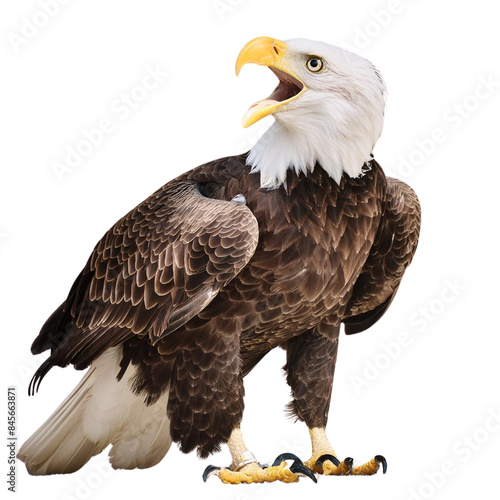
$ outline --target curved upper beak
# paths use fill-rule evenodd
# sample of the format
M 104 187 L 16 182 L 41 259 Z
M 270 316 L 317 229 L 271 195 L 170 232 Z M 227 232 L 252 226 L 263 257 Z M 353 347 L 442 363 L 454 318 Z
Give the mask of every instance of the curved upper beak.
M 275 39 L 267 37 L 258 37 L 247 43 L 240 52 L 236 62 L 235 70 L 237 77 L 245 64 L 252 63 L 265 66 L 275 66 L 283 57 L 287 50 L 287 46 L 285 42 Z
M 273 93 L 266 99 L 259 101 L 252 105 L 243 117 L 243 126 L 248 127 L 262 118 L 274 113 L 282 106 L 297 98 L 305 89 L 305 85 L 300 80 L 293 70 L 293 66 L 287 58 L 288 47 L 286 43 L 282 41 L 268 37 L 260 37 L 252 40 L 245 45 L 238 56 L 235 67 L 236 75 L 239 75 L 242 67 L 248 63 L 252 63 L 269 67 L 276 75 L 279 79 L 280 83 Z

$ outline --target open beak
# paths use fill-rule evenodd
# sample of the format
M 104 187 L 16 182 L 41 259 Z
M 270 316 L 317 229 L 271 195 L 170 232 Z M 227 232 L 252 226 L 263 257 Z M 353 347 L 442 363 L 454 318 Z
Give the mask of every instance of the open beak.
M 247 43 L 238 56 L 235 69 L 238 76 L 244 64 L 253 63 L 269 67 L 275 73 L 279 80 L 279 84 L 269 97 L 253 104 L 248 110 L 243 118 L 243 126 L 246 128 L 264 117 L 274 113 L 282 106 L 296 99 L 305 91 L 306 87 L 294 73 L 292 68 L 287 61 L 287 52 L 288 48 L 285 42 L 267 37 L 259 37 Z

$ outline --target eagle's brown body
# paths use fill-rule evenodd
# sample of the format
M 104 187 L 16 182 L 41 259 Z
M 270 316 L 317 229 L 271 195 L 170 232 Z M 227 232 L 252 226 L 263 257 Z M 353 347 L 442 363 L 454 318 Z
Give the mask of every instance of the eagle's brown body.
M 341 322 L 349 334 L 364 330 L 378 320 L 388 306 L 416 249 L 421 214 L 416 196 L 405 183 L 387 178 L 373 159 L 360 177 L 351 178 L 344 174 L 339 186 L 318 164 L 307 176 L 289 171 L 286 185 L 274 190 L 260 189 L 259 177 L 245 165 L 246 154 L 209 162 L 171 181 L 115 224 L 99 243 L 63 305 L 49 319 L 32 347 L 35 354 L 51 347 L 53 353 L 34 378 L 34 387 L 52 366 L 72 364 L 83 369 L 111 346 L 123 345 L 122 376 L 129 362 L 139 368 L 133 387 L 152 403 L 167 389 L 171 436 L 187 452 L 197 447 L 202 457 L 215 450 L 241 421 L 243 410 L 243 378 L 268 351 L 278 346 L 287 350 L 286 376 L 293 393 L 292 411 L 310 427 L 325 427 L 328 412 Z M 230 200 L 243 194 L 247 205 Z

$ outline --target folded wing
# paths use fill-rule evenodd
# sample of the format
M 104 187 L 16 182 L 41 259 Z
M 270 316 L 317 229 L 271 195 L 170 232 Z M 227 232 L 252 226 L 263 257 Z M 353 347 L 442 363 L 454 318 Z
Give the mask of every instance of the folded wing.
M 152 344 L 174 331 L 195 316 L 211 302 L 220 290 L 244 268 L 254 253 L 258 242 L 258 224 L 253 214 L 243 203 L 207 198 L 201 194 L 196 183 L 183 181 L 165 185 L 115 224 L 97 244 L 85 267 L 73 285 L 67 299 L 48 319 L 32 346 L 32 352 L 36 354 L 50 348 L 51 356 L 44 362 L 35 375 L 30 386 L 30 393 L 36 392 L 42 379 L 52 366 L 65 366 L 71 362 L 78 368 L 84 368 L 109 347 L 118 345 L 133 335 L 148 337 Z
M 414 191 L 405 183 L 393 178 L 387 178 L 387 194 L 384 211 L 376 237 L 369 256 L 360 275 L 357 280 L 347 310 L 344 321 L 346 334 L 354 334 L 365 330 L 375 323 L 385 312 L 394 298 L 406 268 L 410 264 L 416 250 L 420 231 L 421 211 L 418 199 Z

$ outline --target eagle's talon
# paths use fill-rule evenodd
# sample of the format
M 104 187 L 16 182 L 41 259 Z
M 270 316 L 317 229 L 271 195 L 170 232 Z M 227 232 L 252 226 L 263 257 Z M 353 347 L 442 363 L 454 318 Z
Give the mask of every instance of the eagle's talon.
M 286 452 L 281 454 L 277 457 L 276 458 L 273 463 L 272 466 L 276 466 L 280 465 L 283 461 L 290 460 L 294 460 L 294 464 L 303 465 L 303 463 L 301 459 L 297 456 L 291 453 Z
M 220 471 L 221 469 L 222 468 L 213 465 L 208 465 L 203 473 L 203 481 L 206 482 L 209 477 L 217 471 Z
M 352 457 L 348 457 L 344 459 L 343 463 L 348 467 L 348 472 L 345 474 L 347 475 L 351 475 L 353 470 L 354 459 Z
M 377 463 L 382 465 L 382 468 L 383 474 L 386 474 L 387 470 L 387 461 L 384 456 L 380 455 L 376 455 L 374 458 L 374 459 Z
M 313 472 L 304 465 L 295 462 L 290 466 L 289 470 L 299 476 L 304 476 L 308 477 L 313 480 L 313 482 L 317 483 L 317 480 Z
M 322 455 L 314 461 L 312 460 L 308 461 L 307 464 L 312 471 L 315 472 L 326 475 L 333 475 L 337 476 L 344 475 L 351 475 L 353 470 L 353 458 L 348 457 L 341 461 L 333 454 L 326 453 Z
M 314 482 L 318 482 L 313 472 L 308 468 L 304 464 L 300 458 L 294 454 L 290 453 L 282 453 L 277 457 L 273 463 L 272 467 L 278 466 L 287 460 L 293 460 L 293 464 L 289 468 L 290 471 L 299 476 L 305 476 L 311 478 Z
M 335 456 L 331 454 L 322 454 L 316 461 L 314 465 L 317 466 L 322 467 L 324 462 L 327 460 L 331 461 L 337 468 L 340 464 L 340 460 Z

